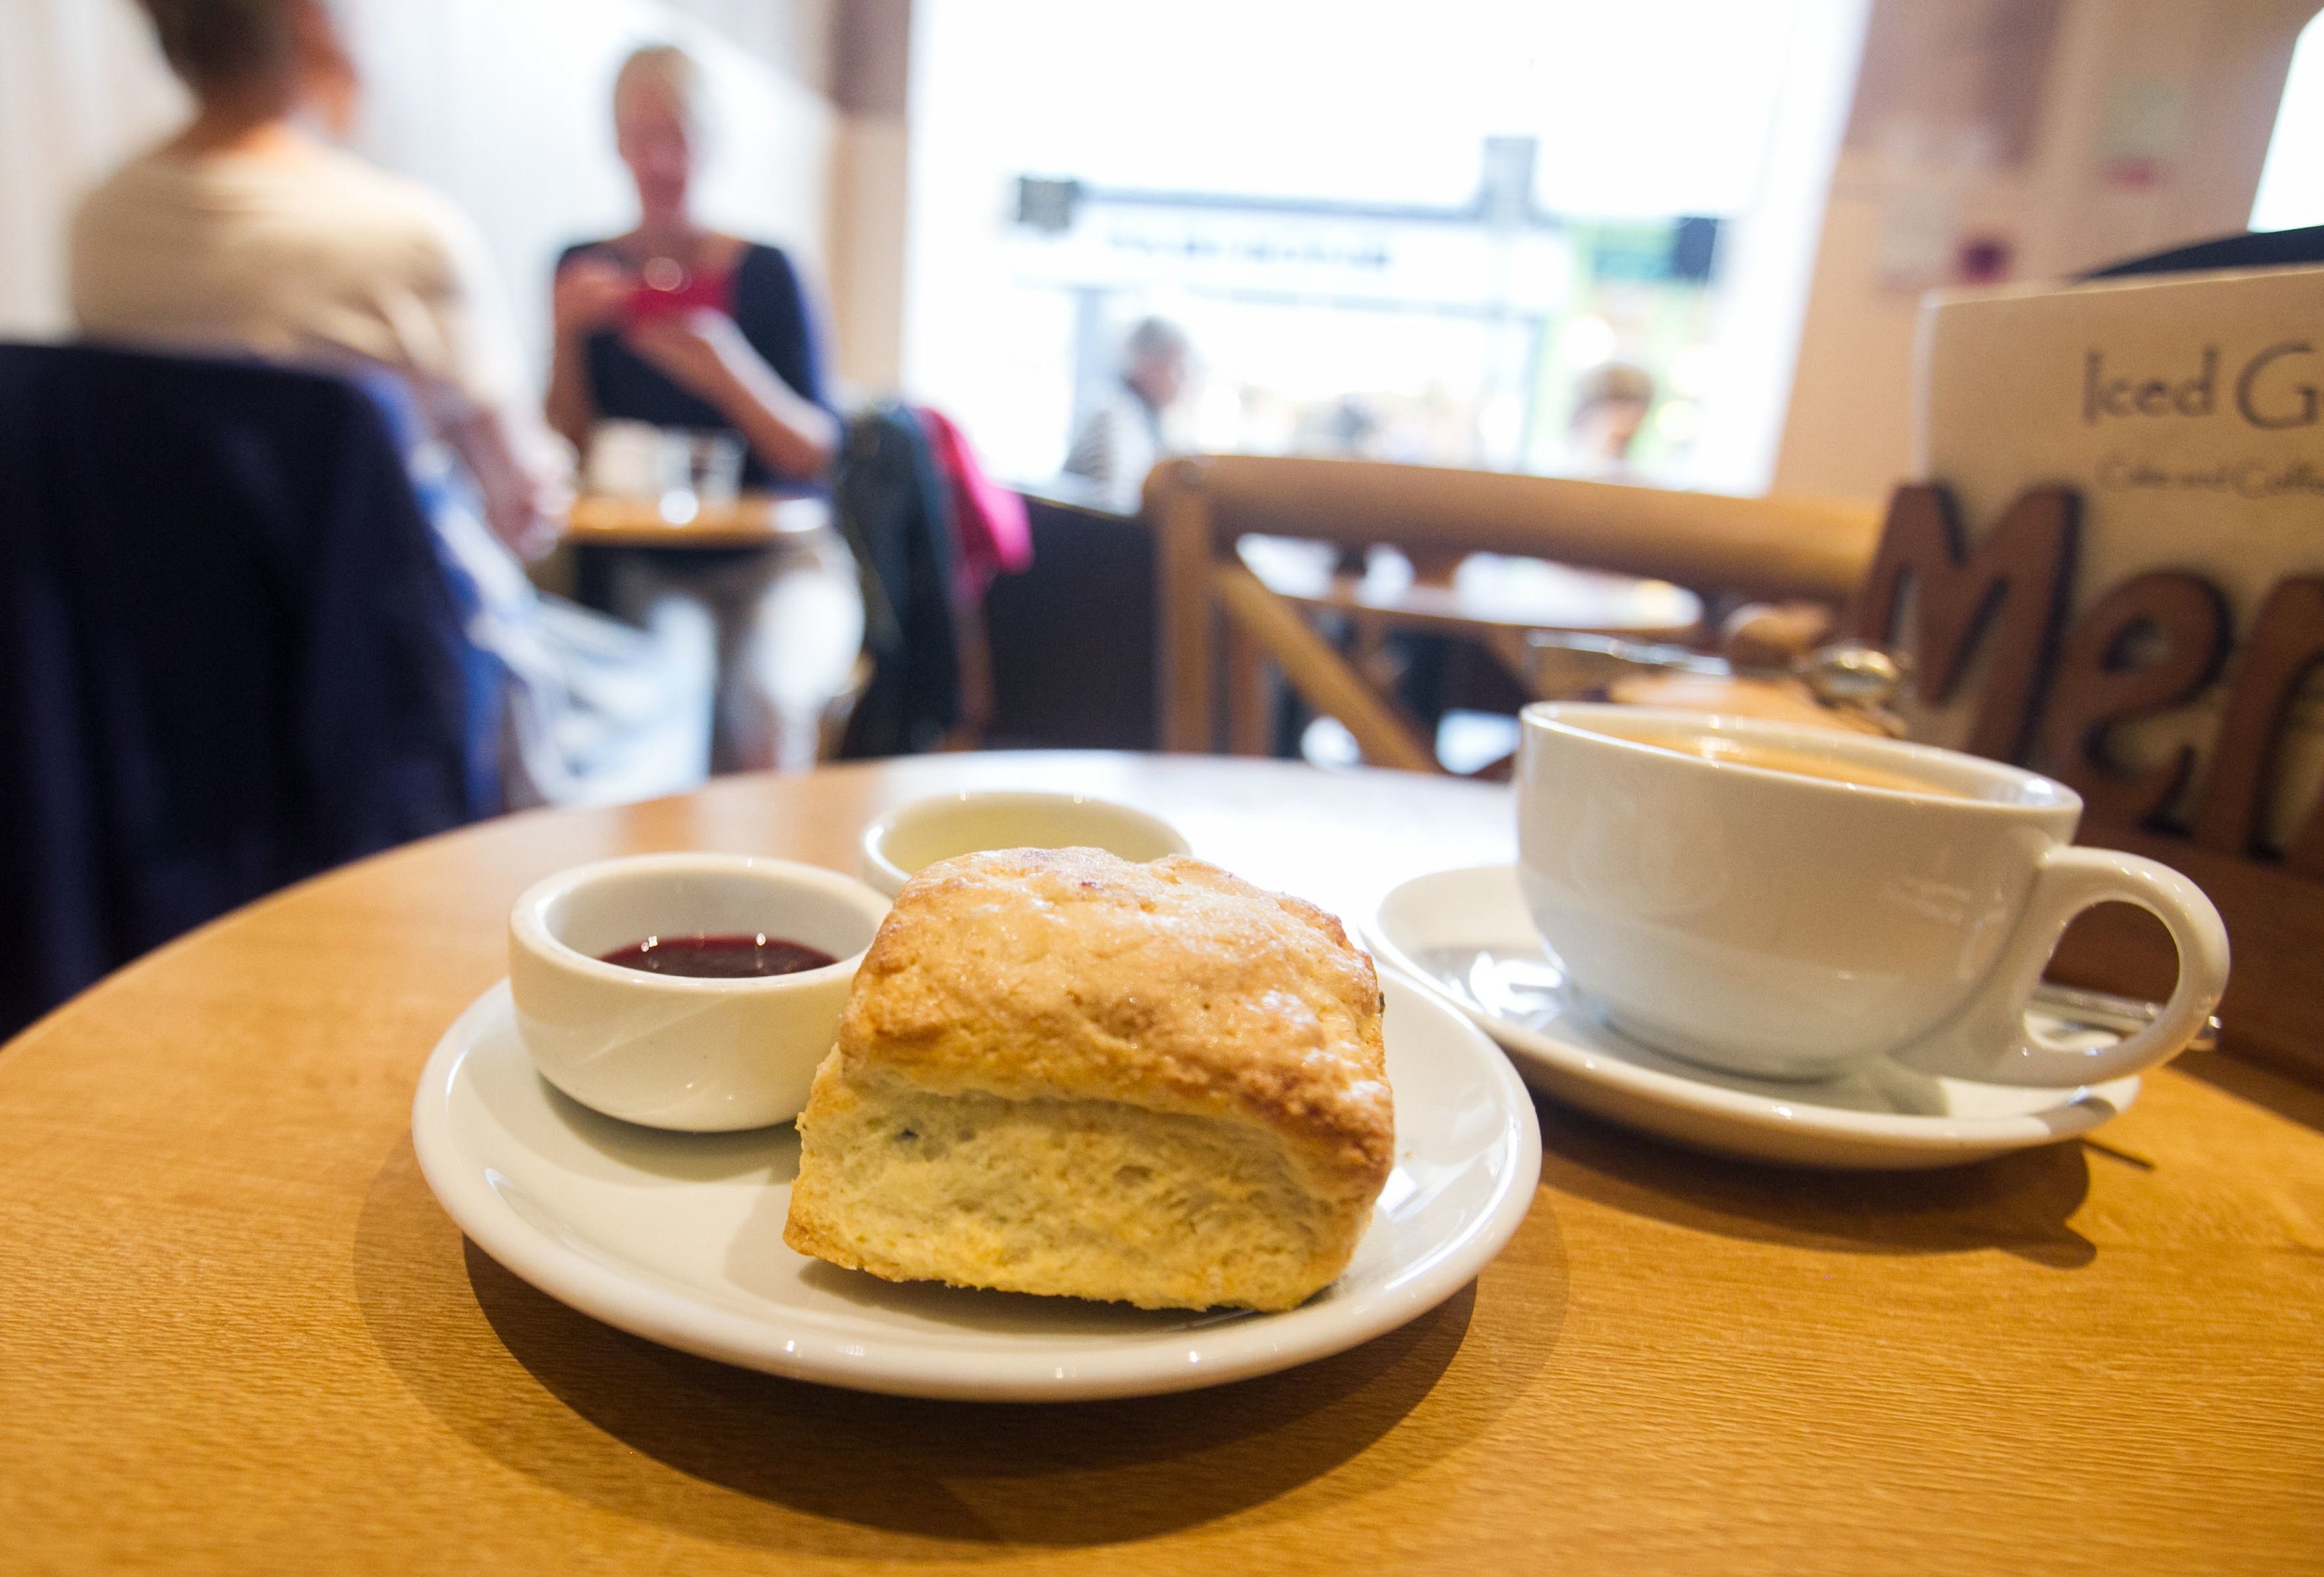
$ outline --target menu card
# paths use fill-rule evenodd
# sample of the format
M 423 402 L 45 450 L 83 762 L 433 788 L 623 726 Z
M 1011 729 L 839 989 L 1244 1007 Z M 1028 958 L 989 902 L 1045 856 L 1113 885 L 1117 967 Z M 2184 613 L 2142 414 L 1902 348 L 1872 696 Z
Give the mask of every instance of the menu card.
M 2223 596 L 2232 645 L 2214 680 L 2181 706 L 2111 725 L 2104 737 L 2109 763 L 2126 771 L 2151 768 L 2191 744 L 2198 762 L 2168 817 L 2184 826 L 2198 801 L 2240 650 L 2270 590 L 2288 576 L 2324 575 L 2324 267 L 2142 277 L 2069 287 L 2008 287 L 1932 294 L 1922 310 L 1915 419 L 1916 474 L 1952 493 L 1968 543 L 1977 544 L 2028 487 L 2066 485 L 2081 497 L 2080 538 L 2069 580 L 2068 630 L 2098 598 L 2147 570 L 2178 570 L 2201 576 Z M 2263 845 L 2280 850 L 2324 788 L 2324 674 L 2311 672 L 2292 706 L 2258 828 Z M 1967 740 L 1982 687 L 1974 670 L 1941 708 L 1908 699 L 1903 709 L 1914 737 L 1957 747 Z M 2056 771 L 2037 742 L 2028 764 Z

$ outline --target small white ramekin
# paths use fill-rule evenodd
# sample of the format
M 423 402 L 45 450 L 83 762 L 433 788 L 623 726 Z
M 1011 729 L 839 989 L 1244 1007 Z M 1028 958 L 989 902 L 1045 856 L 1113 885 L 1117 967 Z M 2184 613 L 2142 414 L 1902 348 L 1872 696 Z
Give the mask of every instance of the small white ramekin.
M 892 898 L 923 867 L 961 854 L 993 849 L 1096 847 L 1137 862 L 1192 852 L 1185 838 L 1171 825 L 1144 812 L 1101 799 L 1070 793 L 963 791 L 914 801 L 875 821 L 862 835 L 858 871 L 865 881 Z
M 734 854 L 671 853 L 615 859 L 573 868 L 538 883 L 517 901 L 510 919 L 510 981 L 519 1033 L 541 1075 L 570 1097 L 606 1115 L 659 1128 L 695 1131 L 746 1130 L 794 1118 L 805 1103 L 815 1069 L 835 1044 L 838 1020 L 858 966 L 890 905 L 881 894 L 843 874 L 793 862 Z M 731 979 L 664 975 L 604 962 L 601 956 L 653 936 L 754 933 L 779 936 L 835 955 L 831 965 L 786 975 Z

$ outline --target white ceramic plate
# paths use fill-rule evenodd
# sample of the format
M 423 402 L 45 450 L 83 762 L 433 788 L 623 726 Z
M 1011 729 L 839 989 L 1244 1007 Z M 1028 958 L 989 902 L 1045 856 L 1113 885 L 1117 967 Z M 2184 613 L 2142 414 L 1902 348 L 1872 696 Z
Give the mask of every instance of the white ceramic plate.
M 427 1181 L 453 1220 L 491 1257 L 548 1295 L 621 1329 L 702 1356 L 794 1378 L 898 1395 L 996 1400 L 1061 1400 L 1168 1392 L 1224 1383 L 1329 1356 L 1392 1330 L 1451 1296 L 1494 1257 L 1522 1221 L 1539 1177 L 1539 1133 L 1529 1096 L 1493 1044 L 1422 991 L 1397 981 L 1387 984 L 1386 1044 L 1397 1116 L 1397 1163 L 1349 1271 L 1308 1303 L 1288 1313 L 1142 1312 L 1122 1305 L 883 1281 L 798 1255 L 780 1241 L 798 1149 L 790 1125 L 734 1134 L 679 1134 L 639 1128 L 595 1114 L 540 1079 L 515 1033 L 505 983 L 486 993 L 450 1028 L 427 1064 L 414 1104 L 413 1142 Z
M 1609 1028 L 1546 954 L 1530 922 L 1511 866 L 1437 872 L 1392 890 L 1365 927 L 1380 961 L 1416 979 L 1503 1045 L 1529 1085 L 1608 1119 L 1705 1150 L 1809 1167 L 1904 1169 L 1956 1165 L 2087 1132 L 2129 1106 L 2140 1085 L 2135 1076 L 2074 1089 L 2024 1088 L 1932 1076 L 1887 1059 L 1841 1078 L 1808 1084 L 1761 1080 L 1710 1070 L 1665 1056 Z M 2120 1038 L 2116 1030 L 2053 1015 L 2035 1015 L 2044 1034 L 2059 1044 L 2101 1047 Z

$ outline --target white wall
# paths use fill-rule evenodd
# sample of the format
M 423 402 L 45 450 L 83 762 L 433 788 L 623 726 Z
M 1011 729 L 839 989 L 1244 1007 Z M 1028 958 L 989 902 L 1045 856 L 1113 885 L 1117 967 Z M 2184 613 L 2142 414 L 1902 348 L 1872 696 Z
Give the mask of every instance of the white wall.
M 68 332 L 63 247 L 65 221 L 80 193 L 133 152 L 162 135 L 186 114 L 188 100 L 152 45 L 150 28 L 128 0 L 0 0 L 0 338 L 51 338 Z
M 367 86 L 355 147 L 375 161 L 446 189 L 475 218 L 494 254 L 535 366 L 545 364 L 548 273 L 562 244 L 614 233 L 634 221 L 633 199 L 613 152 L 607 105 L 613 74 L 628 51 L 646 42 L 678 42 L 704 62 L 718 134 L 701 206 L 708 221 L 791 248 L 812 276 L 823 259 L 832 113 L 816 91 L 700 22 L 650 0 L 337 0 L 340 16 Z M 166 134 L 185 109 L 131 0 L 7 0 L 0 5 L 0 335 L 43 337 L 67 330 L 61 267 L 65 226 L 77 195 L 129 154 Z
M 2324 17 L 2308 23 L 2295 49 L 2250 219 L 2254 231 L 2274 231 L 2324 224 Z

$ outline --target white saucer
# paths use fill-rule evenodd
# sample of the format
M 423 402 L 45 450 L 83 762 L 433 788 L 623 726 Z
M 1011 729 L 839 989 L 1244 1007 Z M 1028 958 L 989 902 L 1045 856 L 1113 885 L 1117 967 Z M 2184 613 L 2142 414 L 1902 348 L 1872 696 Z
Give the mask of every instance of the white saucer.
M 1488 1039 L 1420 989 L 1389 983 L 1385 1037 L 1397 1115 L 1397 1163 L 1350 1270 L 1301 1308 L 1272 1316 L 1225 1311 L 1146 1313 L 1123 1305 L 881 1281 L 798 1255 L 780 1241 L 798 1149 L 790 1124 L 733 1134 L 680 1134 L 635 1127 L 591 1112 L 544 1084 L 517 1038 L 505 982 L 484 995 L 447 1031 L 426 1066 L 414 1103 L 413 1138 L 422 1172 L 448 1214 L 488 1255 L 543 1292 L 622 1330 L 703 1356 L 793 1378 L 897 1395 L 995 1400 L 1062 1400 L 1178 1391 L 1237 1380 L 1334 1354 L 1392 1330 L 1450 1297 L 1497 1254 L 1525 1216 L 1539 1176 L 1539 1134 L 1531 1102 L 1507 1061 Z
M 2135 1076 L 2074 1089 L 2023 1088 L 1932 1076 L 1885 1059 L 1840 1079 L 1811 1083 L 1766 1081 L 1702 1068 L 1653 1050 L 1609 1028 L 1546 954 L 1528 918 L 1511 866 L 1492 866 L 1438 872 L 1406 882 L 1388 894 L 1366 927 L 1379 961 L 1417 980 L 1500 1042 L 1533 1087 L 1612 1120 L 1702 1149 L 1799 1166 L 1908 1170 L 1956 1165 L 2087 1132 L 2128 1107 L 2140 1087 Z M 2117 1030 L 2038 1011 L 2032 1016 L 2052 1043 L 2101 1047 L 2121 1038 Z

